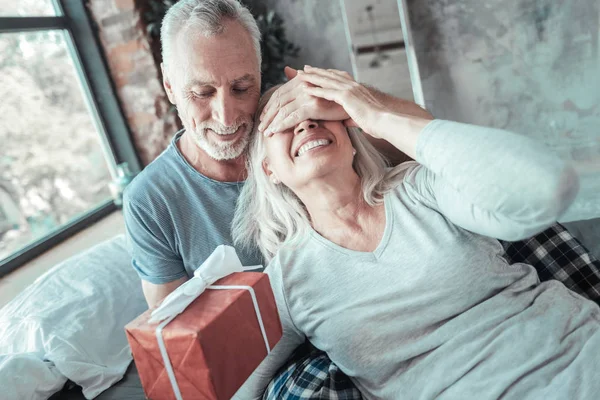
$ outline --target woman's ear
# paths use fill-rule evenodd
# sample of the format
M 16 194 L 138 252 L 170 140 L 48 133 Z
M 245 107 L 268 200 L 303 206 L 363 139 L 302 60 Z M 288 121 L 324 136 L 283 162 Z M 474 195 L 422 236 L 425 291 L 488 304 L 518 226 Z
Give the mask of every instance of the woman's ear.
M 280 181 L 277 177 L 275 173 L 270 169 L 267 158 L 262 163 L 262 167 L 265 174 L 269 179 L 272 183 L 276 185 L 280 183 Z

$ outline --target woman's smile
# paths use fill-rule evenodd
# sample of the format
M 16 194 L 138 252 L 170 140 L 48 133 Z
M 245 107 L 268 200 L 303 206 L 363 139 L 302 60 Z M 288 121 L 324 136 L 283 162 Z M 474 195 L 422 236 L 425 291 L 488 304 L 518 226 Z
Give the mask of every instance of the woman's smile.
M 327 139 L 314 139 L 316 140 L 311 140 L 308 142 L 302 145 L 297 152 L 296 151 L 295 157 L 299 157 L 308 152 L 310 152 L 316 149 L 329 146 L 332 142 L 331 140 Z

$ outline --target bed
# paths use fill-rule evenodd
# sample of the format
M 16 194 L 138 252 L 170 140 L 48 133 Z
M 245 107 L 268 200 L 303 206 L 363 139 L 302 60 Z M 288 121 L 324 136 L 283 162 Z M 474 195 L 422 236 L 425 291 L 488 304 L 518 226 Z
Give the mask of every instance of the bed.
M 0 387 L 4 388 L 2 399 L 41 399 L 64 400 L 94 398 L 101 400 L 124 400 L 145 399 L 139 376 L 131 357 L 123 329 L 124 325 L 144 311 L 146 307 L 138 277 L 130 266 L 130 259 L 125 237 L 120 235 L 58 265 L 39 278 L 16 298 L 0 310 Z M 568 287 L 600 304 L 600 264 L 562 225 L 558 224 L 532 238 L 521 242 L 503 243 L 508 261 L 530 263 L 537 269 L 541 280 L 559 279 Z M 323 353 L 307 344 L 299 349 L 275 377 L 264 395 L 264 399 L 308 399 L 329 398 L 360 399 L 360 395 L 351 382 Z
M 142 400 L 146 399 L 142 387 L 138 373 L 133 361 L 129 366 L 122 380 L 113 385 L 94 399 L 101 400 Z M 80 387 L 72 383 L 68 382 L 62 390 L 51 397 L 50 400 L 83 400 L 85 398 Z

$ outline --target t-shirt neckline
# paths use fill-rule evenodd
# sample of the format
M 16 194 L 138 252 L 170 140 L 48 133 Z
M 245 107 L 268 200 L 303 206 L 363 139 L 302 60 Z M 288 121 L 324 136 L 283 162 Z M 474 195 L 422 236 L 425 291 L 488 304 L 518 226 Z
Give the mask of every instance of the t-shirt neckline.
M 345 248 L 323 237 L 310 226 L 310 233 L 311 237 L 327 247 L 341 253 L 348 255 L 366 257 L 374 257 L 379 259 L 387 247 L 391 236 L 391 232 L 393 228 L 393 215 L 390 202 L 391 202 L 390 192 L 388 192 L 384 195 L 385 227 L 383 235 L 379 243 L 373 252 L 369 252 L 359 251 Z
M 170 146 L 175 153 L 178 161 L 184 165 L 184 167 L 190 171 L 192 175 L 209 182 L 214 184 L 228 186 L 237 186 L 241 185 L 245 183 L 245 181 L 219 181 L 206 176 L 194 168 L 185 158 L 178 147 L 177 142 L 185 132 L 185 129 L 182 129 L 176 133 L 171 141 Z

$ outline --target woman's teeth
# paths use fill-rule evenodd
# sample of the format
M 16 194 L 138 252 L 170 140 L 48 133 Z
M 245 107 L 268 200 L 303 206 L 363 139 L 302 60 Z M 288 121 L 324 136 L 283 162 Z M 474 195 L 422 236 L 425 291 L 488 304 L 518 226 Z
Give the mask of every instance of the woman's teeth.
M 308 151 L 314 148 L 322 146 L 326 146 L 332 142 L 326 139 L 317 139 L 319 140 L 314 140 L 307 143 L 302 146 L 298 151 L 297 156 L 299 156 Z

